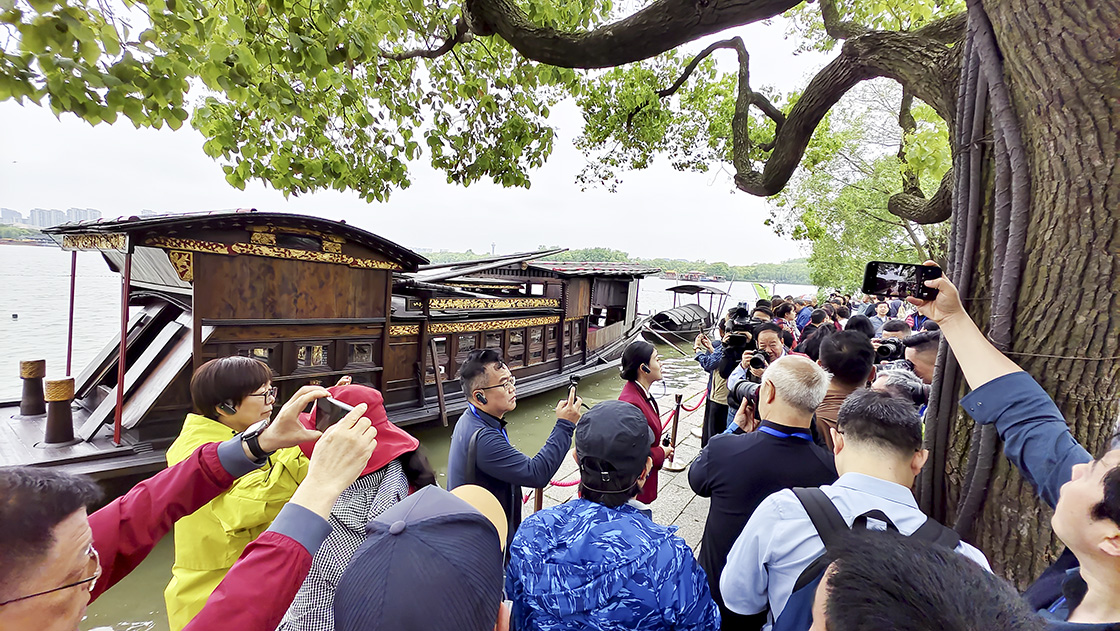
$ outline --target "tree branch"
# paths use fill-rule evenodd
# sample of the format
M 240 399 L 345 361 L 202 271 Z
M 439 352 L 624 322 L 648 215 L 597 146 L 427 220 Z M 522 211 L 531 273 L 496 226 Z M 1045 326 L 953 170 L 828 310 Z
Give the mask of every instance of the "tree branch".
M 967 12 L 964 11 L 935 20 L 913 32 L 916 35 L 946 44 L 954 44 L 963 42 L 966 33 L 967 21 Z
M 452 51 L 455 46 L 472 41 L 475 35 L 470 31 L 465 20 L 459 19 L 456 23 L 452 34 L 438 48 L 430 49 L 424 48 L 399 52 L 380 51 L 378 55 L 382 58 L 391 60 L 400 61 L 416 58 L 423 58 L 432 59 L 437 58 Z
M 751 89 L 749 83 L 749 55 L 742 38 L 737 36 L 730 39 L 718 41 L 710 45 L 693 58 L 678 78 L 672 85 L 657 92 L 656 96 L 661 99 L 671 96 L 681 88 L 701 61 L 718 49 L 732 49 L 736 51 L 739 61 L 736 108 L 732 121 L 733 146 L 741 145 L 750 148 L 748 108 L 752 105 L 756 106 L 773 121 L 779 130 L 785 122 L 785 115 L 763 95 Z M 634 109 L 627 117 L 627 126 L 629 127 L 635 115 L 649 105 L 649 101 Z M 745 168 L 746 164 L 741 165 L 733 159 L 737 170 Z M 768 143 L 762 147 L 768 151 L 773 143 Z M 744 152 L 739 152 L 745 157 L 748 152 Z
M 618 66 L 649 58 L 705 36 L 776 16 L 799 4 L 803 0 L 744 0 L 709 2 L 693 0 L 657 0 L 645 8 L 622 20 L 585 32 L 564 31 L 534 24 L 514 0 L 464 0 L 463 15 L 471 32 L 478 36 L 498 35 L 526 57 L 537 62 L 568 68 L 604 68 Z
M 909 90 L 904 87 L 898 120 L 902 133 L 897 156 L 901 164 L 903 192 L 919 197 L 924 197 L 919 178 L 914 168 L 908 163 L 905 149 L 908 135 L 912 135 L 916 130 L 916 122 L 911 112 L 913 97 Z
M 841 21 L 840 14 L 834 0 L 819 0 L 820 8 L 825 30 L 829 37 L 838 40 L 844 40 L 859 36 L 868 32 L 867 28 L 854 22 L 848 21 Z
M 936 193 L 928 199 L 905 192 L 893 195 L 888 201 L 887 210 L 892 214 L 905 220 L 920 224 L 927 224 L 938 223 L 949 218 L 951 214 L 952 206 L 951 202 L 954 179 L 953 169 L 949 168 L 946 172 Z
M 798 166 L 815 129 L 826 114 L 847 91 L 862 81 L 877 77 L 887 77 L 896 80 L 916 97 L 931 105 L 944 120 L 954 121 L 956 87 L 959 80 L 958 61 L 959 51 L 932 40 L 909 33 L 889 32 L 871 32 L 845 42 L 841 54 L 813 78 L 775 136 L 775 146 L 762 172 L 737 167 L 744 161 L 749 147 L 737 145 L 733 147 L 737 172 L 735 179 L 737 188 L 753 195 L 770 196 L 780 192 Z M 899 200 L 905 211 L 917 211 L 911 200 Z

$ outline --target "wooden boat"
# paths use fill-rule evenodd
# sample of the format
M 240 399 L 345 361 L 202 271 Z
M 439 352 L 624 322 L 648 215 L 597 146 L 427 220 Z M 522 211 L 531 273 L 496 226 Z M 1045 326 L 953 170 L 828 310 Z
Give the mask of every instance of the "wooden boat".
M 715 315 L 721 312 L 728 294 L 720 289 L 691 284 L 673 286 L 665 291 L 674 292 L 673 308 L 654 314 L 649 320 L 643 330 L 643 338 L 658 344 L 664 341 L 687 343 L 693 342 L 698 334 L 709 330 L 715 322 Z M 681 295 L 696 296 L 696 303 L 677 305 Z M 703 295 L 709 296 L 709 305 L 707 309 L 699 303 Z M 720 297 L 719 307 L 713 306 L 716 295 Z
M 401 426 L 432 421 L 453 422 L 465 407 L 456 370 L 471 349 L 486 347 L 500 350 L 517 378 L 519 395 L 527 396 L 565 385 L 572 374 L 583 376 L 610 367 L 641 328 L 637 318 L 637 279 L 660 270 L 633 264 L 550 262 L 541 260 L 561 249 L 434 266 L 417 253 L 352 225 L 308 216 L 254 211 L 162 216 L 67 224 L 46 230 L 65 250 L 97 250 L 123 278 L 123 311 L 135 310 L 123 325 L 121 339 L 112 341 L 74 380 L 71 409 L 74 441 L 45 443 L 47 414 L 20 415 L 20 401 L 0 402 L 0 464 L 56 467 L 105 479 L 127 475 L 147 475 L 165 466 L 164 451 L 177 435 L 190 406 L 189 379 L 194 370 L 213 357 L 251 355 L 269 364 L 282 401 L 306 384 L 333 385 L 343 374 L 382 391 L 390 418 Z M 25 379 L 25 390 L 35 390 L 35 378 Z

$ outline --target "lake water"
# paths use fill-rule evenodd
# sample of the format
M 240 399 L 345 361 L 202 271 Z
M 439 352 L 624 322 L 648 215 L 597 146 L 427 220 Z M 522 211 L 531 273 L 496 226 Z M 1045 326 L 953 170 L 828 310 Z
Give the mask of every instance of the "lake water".
M 55 248 L 0 244 L 0 348 L 6 350 L 0 364 L 0 400 L 16 400 L 20 395 L 19 360 L 46 359 L 48 378 L 65 375 L 66 344 L 71 254 Z M 81 629 L 100 631 L 165 631 L 167 627 L 162 592 L 170 578 L 173 548 L 170 536 L 127 578 L 91 605 Z M 72 373 L 78 373 L 106 345 L 119 338 L 120 276 L 111 270 L 98 253 L 78 253 Z M 514 446 L 529 454 L 535 453 L 548 437 L 554 422 L 553 409 L 565 392 L 563 388 L 518 401 L 518 408 L 507 417 L 509 437 Z M 701 376 L 697 363 L 667 346 L 659 345 L 665 380 L 652 388 L 664 411 L 672 407 L 672 394 Z M 443 481 L 451 429 L 431 424 L 408 429 L 423 443 Z M 616 397 L 623 384 L 616 370 L 609 369 L 581 381 L 578 392 L 589 405 Z M 650 314 L 672 306 L 672 294 L 664 290 L 679 282 L 650 278 L 640 281 L 639 313 Z M 750 283 L 710 284 L 731 293 L 728 304 L 758 299 Z M 814 287 L 780 284 L 766 288 L 783 295 L 816 292 Z

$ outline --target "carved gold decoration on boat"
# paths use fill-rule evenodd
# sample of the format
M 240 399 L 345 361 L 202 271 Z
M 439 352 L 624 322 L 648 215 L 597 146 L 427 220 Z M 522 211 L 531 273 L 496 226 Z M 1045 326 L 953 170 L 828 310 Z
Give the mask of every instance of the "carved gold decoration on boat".
M 237 243 L 230 245 L 198 240 L 156 236 L 145 240 L 145 245 L 168 249 L 228 255 L 243 254 L 282 259 L 329 263 L 344 265 L 357 268 L 370 269 L 399 270 L 404 269 L 399 265 L 392 262 L 354 257 L 340 253 L 311 251 L 251 243 Z
M 173 250 L 168 252 L 168 256 L 171 263 L 181 280 L 188 282 L 193 282 L 193 252 Z
M 525 297 L 501 298 L 432 298 L 430 302 L 430 308 L 439 310 L 456 309 L 499 309 L 514 308 L 559 307 L 559 300 L 552 298 Z
M 559 316 L 548 316 L 544 317 L 466 322 L 436 322 L 430 323 L 428 329 L 430 333 L 435 334 L 463 333 L 517 328 L 556 324 L 560 321 Z
M 418 335 L 420 331 L 420 326 L 416 324 L 410 325 L 391 325 L 389 328 L 389 333 L 391 337 L 400 337 L 405 336 Z
M 251 243 L 266 245 L 276 245 L 276 237 L 275 233 L 259 231 L 253 231 L 251 234 Z
M 62 250 L 112 250 L 125 251 L 127 247 L 127 235 L 119 233 L 99 233 L 95 234 L 69 234 L 63 235 Z

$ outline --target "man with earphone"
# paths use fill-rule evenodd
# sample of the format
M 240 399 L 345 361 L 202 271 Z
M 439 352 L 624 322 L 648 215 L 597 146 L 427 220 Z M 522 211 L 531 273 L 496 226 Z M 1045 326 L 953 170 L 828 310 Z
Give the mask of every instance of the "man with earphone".
M 546 486 L 558 470 L 571 445 L 573 432 L 580 418 L 582 401 L 571 387 L 567 399 L 559 401 L 556 407 L 556 423 L 548 439 L 535 456 L 530 458 L 511 445 L 503 417 L 516 408 L 516 380 L 499 352 L 493 349 L 479 349 L 469 353 L 459 370 L 460 385 L 467 400 L 467 407 L 456 424 L 452 436 L 448 460 L 448 490 L 467 484 L 476 484 L 485 488 L 498 498 L 509 520 L 508 541 L 512 539 L 521 521 L 522 503 L 522 487 L 536 488 Z

